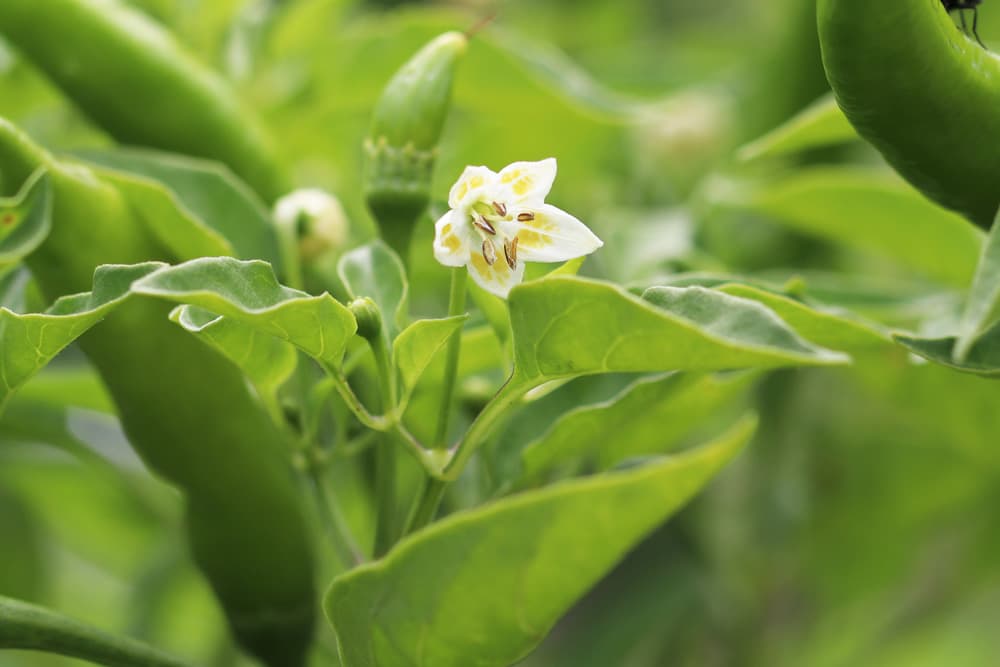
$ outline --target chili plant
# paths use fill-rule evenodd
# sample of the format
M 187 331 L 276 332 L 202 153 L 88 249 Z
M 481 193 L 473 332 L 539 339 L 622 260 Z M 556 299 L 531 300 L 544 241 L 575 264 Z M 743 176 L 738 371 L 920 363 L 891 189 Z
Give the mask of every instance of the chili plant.
M 872 434 L 918 418 L 930 420 L 907 437 L 959 442 L 992 465 L 997 461 L 963 425 L 984 417 L 962 375 L 998 376 L 1000 240 L 990 228 L 998 209 L 994 55 L 937 0 L 906 0 L 873 7 L 851 0 L 793 3 L 794 36 L 775 40 L 774 68 L 741 89 L 702 83 L 655 101 L 609 91 L 565 58 L 497 21 L 452 12 L 379 10 L 329 1 L 204 4 L 190 23 L 169 3 L 98 0 L 2 0 L 0 103 L 0 461 L 0 525 L 3 529 L 0 581 L 0 654 L 30 666 L 28 651 L 126 667 L 258 662 L 269 667 L 562 664 L 663 664 L 689 627 L 719 628 L 725 612 L 670 614 L 642 588 L 666 581 L 671 592 L 738 569 L 751 538 L 713 537 L 714 523 L 770 514 L 739 494 L 759 486 L 782 488 L 781 462 L 797 454 L 846 412 Z M 93 488 L 130 507 L 135 558 L 105 544 L 80 520 L 76 540 L 109 552 L 134 593 L 123 607 L 133 621 L 112 632 L 77 604 L 69 615 L 32 585 L 44 569 L 35 518 L 47 501 L 56 519 L 103 512 Z M 816 664 L 826 648 L 755 647 L 737 631 L 723 649 L 694 633 L 684 664 L 711 650 L 768 663 Z M 665 535 L 679 552 L 680 573 L 634 580 L 619 562 Z M 711 595 L 736 600 L 728 622 L 746 629 L 767 605 L 718 582 Z M 37 481 L 39 452 L 73 463 L 62 487 Z M 183 616 L 186 603 L 201 621 L 159 641 L 156 618 Z M 227 77 L 196 56 L 199 39 L 218 39 Z M 59 131 L 47 126 L 31 95 L 45 101 L 71 121 Z M 728 467 L 720 492 L 666 523 Z M 47 489 L 89 487 L 80 503 L 53 500 Z M 933 409 L 950 397 L 959 419 L 939 425 Z M 826 84 L 820 56 L 833 92 L 781 123 Z M 812 399 L 811 377 L 848 387 L 842 394 L 825 389 Z M 960 486 L 977 502 L 981 476 L 967 474 Z M 627 595 L 601 597 L 601 581 L 618 581 Z M 906 181 L 864 151 L 863 136 Z M 741 147 L 762 123 L 780 127 Z M 563 634 L 549 632 L 575 607 Z M 331 23 L 348 35 L 330 43 Z

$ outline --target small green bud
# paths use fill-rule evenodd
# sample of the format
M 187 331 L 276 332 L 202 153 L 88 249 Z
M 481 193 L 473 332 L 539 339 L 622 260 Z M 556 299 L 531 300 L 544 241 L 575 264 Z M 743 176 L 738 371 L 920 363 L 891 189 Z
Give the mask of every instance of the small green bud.
M 357 334 L 370 342 L 375 342 L 379 337 L 382 327 L 382 319 L 381 314 L 375 302 L 370 297 L 361 297 L 355 299 L 348 304 L 348 308 L 354 316 L 357 323 Z
M 430 199 L 431 177 L 438 143 L 449 108 L 455 69 L 467 46 L 467 38 L 463 33 L 449 32 L 434 39 L 409 60 L 390 80 L 376 105 L 370 135 L 365 144 L 366 157 L 365 192 L 366 200 L 386 240 L 402 258 L 406 258 L 413 225 L 426 209 Z

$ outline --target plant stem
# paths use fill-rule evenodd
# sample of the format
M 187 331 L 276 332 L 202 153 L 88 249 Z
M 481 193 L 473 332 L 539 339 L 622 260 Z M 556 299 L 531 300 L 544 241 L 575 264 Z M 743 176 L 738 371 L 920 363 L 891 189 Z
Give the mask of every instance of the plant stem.
M 110 667 L 191 667 L 188 663 L 135 640 L 110 634 L 46 609 L 0 596 L 0 649 L 36 650 L 85 660 Z
M 374 554 L 377 559 L 386 553 L 395 541 L 397 504 L 396 485 L 396 457 L 394 432 L 382 433 L 381 442 L 377 443 L 375 453 L 375 486 L 377 502 L 377 513 Z M 377 339 L 370 342 L 376 364 L 380 394 L 381 410 L 387 414 L 393 413 L 395 409 L 395 381 L 389 357 L 387 340 L 384 331 Z
M 307 475 L 324 531 L 333 547 L 339 561 L 344 570 L 349 570 L 366 559 L 357 544 L 352 533 L 343 518 L 330 501 L 319 470 L 313 465 L 309 464 Z
M 473 453 L 489 435 L 497 423 L 534 384 L 523 381 L 515 373 L 478 415 L 463 438 L 456 447 L 441 477 L 428 479 L 416 506 L 410 517 L 404 534 L 409 534 L 422 528 L 432 521 L 448 484 L 456 479 Z
M 446 449 L 451 409 L 461 348 L 461 328 L 453 333 L 448 342 L 444 381 L 435 436 L 431 446 L 436 449 Z M 467 270 L 464 266 L 452 269 L 448 316 L 451 317 L 461 315 L 465 312 L 466 292 L 466 280 Z

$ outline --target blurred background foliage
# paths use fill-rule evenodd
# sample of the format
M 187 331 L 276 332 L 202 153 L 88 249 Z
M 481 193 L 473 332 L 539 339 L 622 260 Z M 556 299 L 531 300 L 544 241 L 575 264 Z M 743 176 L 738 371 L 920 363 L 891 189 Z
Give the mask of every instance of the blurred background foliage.
M 466 163 L 501 167 L 511 161 L 557 156 L 561 173 L 550 199 L 588 222 L 607 243 L 583 272 L 637 286 L 736 275 L 857 312 L 885 326 L 919 326 L 951 315 L 973 265 L 907 262 L 802 222 L 801 207 L 821 210 L 846 191 L 800 190 L 797 205 L 773 193 L 817 166 L 891 178 L 874 153 L 856 143 L 750 164 L 737 160 L 735 149 L 788 119 L 827 91 L 816 41 L 813 4 L 807 0 L 538 0 L 427 2 L 339 0 L 133 0 L 133 4 L 169 26 L 196 54 L 225 74 L 267 121 L 300 185 L 321 186 L 341 196 L 357 243 L 374 234 L 360 195 L 362 144 L 373 104 L 389 75 L 424 42 L 444 30 L 469 27 L 496 10 L 498 18 L 475 38 L 462 69 L 436 175 L 439 198 Z M 1000 523 L 993 503 L 1000 501 L 1000 388 L 991 382 L 912 361 L 888 345 L 861 356 L 848 369 L 783 371 L 761 378 L 739 399 L 760 409 L 764 425 L 754 445 L 679 517 L 650 538 L 570 613 L 525 666 L 789 665 L 994 666 L 1000 643 Z M 0 423 L 0 593 L 51 606 L 111 630 L 129 633 L 210 666 L 245 665 L 228 641 L 215 602 L 187 558 L 178 522 L 180 501 L 129 453 L 99 382 L 72 352 L 26 387 Z M 56 151 L 76 151 L 109 143 L 36 71 L 0 42 L 0 112 Z M 431 220 L 419 228 L 411 259 L 414 312 L 442 314 L 448 274 L 430 258 Z M 620 388 L 581 379 L 544 400 L 595 404 Z M 366 490 L 342 467 L 335 482 L 355 525 L 366 524 Z M 549 428 L 545 409 L 527 410 L 510 433 L 527 443 Z M 0 656 L 3 667 L 42 667 L 75 664 L 65 659 L 11 653 Z M 472 358 L 464 388 L 472 407 L 499 378 L 479 378 Z M 981 35 L 1000 44 L 1000 11 L 982 8 Z M 324 628 L 314 664 L 335 664 L 330 633 Z M 451 507 L 471 501 L 490 485 L 460 484 Z M 859 214 L 884 219 L 902 210 L 880 200 Z

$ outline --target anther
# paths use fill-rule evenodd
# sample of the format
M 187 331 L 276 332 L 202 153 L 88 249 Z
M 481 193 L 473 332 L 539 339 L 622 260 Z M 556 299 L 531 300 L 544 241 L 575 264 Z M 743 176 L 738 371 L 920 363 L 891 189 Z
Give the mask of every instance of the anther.
M 535 219 L 535 214 L 530 212 L 518 213 L 517 220 L 521 222 L 526 222 L 531 221 Z
M 507 215 L 507 210 L 505 204 L 492 201 L 492 206 L 495 211 L 498 215 L 503 217 Z
M 507 264 L 512 270 L 516 268 L 517 264 L 517 257 L 518 237 L 515 236 L 510 242 L 505 241 L 504 246 L 504 251 Z
M 492 243 L 489 239 L 484 239 L 482 247 L 482 253 L 485 260 L 489 266 L 493 266 L 496 260 L 496 254 L 495 249 Z
M 486 233 L 492 235 L 496 235 L 496 230 L 484 217 L 480 215 L 476 215 L 473 220 L 474 224 L 480 229 Z

